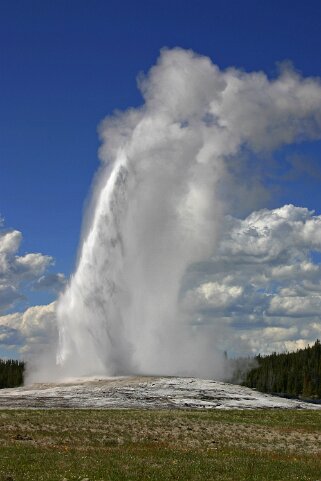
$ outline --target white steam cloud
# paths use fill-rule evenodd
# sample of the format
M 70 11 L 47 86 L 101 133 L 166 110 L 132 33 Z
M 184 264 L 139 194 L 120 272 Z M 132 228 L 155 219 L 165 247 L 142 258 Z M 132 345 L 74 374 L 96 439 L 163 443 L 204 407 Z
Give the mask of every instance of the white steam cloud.
M 184 275 L 193 264 L 205 261 L 215 255 L 220 238 L 223 213 L 232 212 L 235 205 L 266 195 L 259 178 L 261 155 L 295 141 L 317 138 L 321 132 L 321 85 L 317 79 L 304 79 L 292 70 L 284 69 L 276 79 L 269 80 L 263 72 L 246 73 L 233 68 L 221 72 L 208 58 L 177 48 L 172 50 L 163 50 L 157 63 L 138 83 L 145 101 L 143 107 L 116 114 L 102 123 L 100 130 L 102 144 L 100 155 L 102 162 L 87 219 L 77 267 L 66 290 L 59 300 L 57 310 L 59 337 L 57 376 L 65 377 L 101 374 L 110 375 L 136 373 L 195 375 L 218 378 L 222 376 L 224 361 L 220 351 L 221 338 L 224 334 L 224 324 L 212 328 L 195 320 L 187 305 L 204 297 L 216 308 L 237 302 L 243 294 L 243 285 L 226 290 L 218 282 L 203 284 L 193 295 L 184 286 Z M 284 301 L 271 305 L 270 309 L 283 311 Z

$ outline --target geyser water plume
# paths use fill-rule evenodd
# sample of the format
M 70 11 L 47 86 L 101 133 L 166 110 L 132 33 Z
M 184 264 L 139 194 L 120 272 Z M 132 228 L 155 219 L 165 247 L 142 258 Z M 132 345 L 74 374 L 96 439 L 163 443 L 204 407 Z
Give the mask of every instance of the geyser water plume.
M 270 80 L 262 73 L 245 73 L 232 68 L 222 72 L 207 58 L 178 48 L 163 51 L 157 64 L 139 83 L 145 102 L 143 107 L 116 114 L 102 123 L 100 130 L 102 145 L 100 152 L 102 164 L 89 210 L 77 267 L 64 294 L 59 299 L 57 311 L 59 342 L 57 358 L 61 376 L 113 375 L 135 373 L 194 375 L 220 378 L 223 374 L 222 338 L 225 326 L 204 326 L 197 321 L 197 314 L 184 308 L 184 275 L 194 263 L 208 259 L 214 253 L 220 230 L 221 217 L 236 201 L 241 203 L 242 195 L 255 192 L 258 186 L 256 165 L 253 161 L 253 152 L 259 166 L 259 154 L 303 138 L 314 138 L 320 134 L 321 87 L 317 80 L 300 78 L 294 71 L 284 70 L 275 80 Z M 247 152 L 251 152 L 251 169 L 246 167 Z

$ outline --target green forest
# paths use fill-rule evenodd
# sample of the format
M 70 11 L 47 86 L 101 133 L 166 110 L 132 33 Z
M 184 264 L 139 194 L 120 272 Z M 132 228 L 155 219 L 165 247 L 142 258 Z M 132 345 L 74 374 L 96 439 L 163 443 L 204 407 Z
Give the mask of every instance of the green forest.
M 294 352 L 279 354 L 275 353 L 265 356 L 258 355 L 255 359 L 258 366 L 248 371 L 242 384 L 248 387 L 255 388 L 259 391 L 307 399 L 321 399 L 321 345 L 318 339 L 314 345 Z
M 0 360 L 0 388 L 6 388 L 17 387 L 23 384 L 24 362 L 15 360 Z

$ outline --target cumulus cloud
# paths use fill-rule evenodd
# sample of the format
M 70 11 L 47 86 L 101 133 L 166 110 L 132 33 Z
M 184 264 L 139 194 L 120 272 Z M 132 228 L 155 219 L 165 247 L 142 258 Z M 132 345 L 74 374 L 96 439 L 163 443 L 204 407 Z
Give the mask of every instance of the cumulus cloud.
M 268 311 L 268 315 L 280 316 L 299 317 L 303 317 L 318 316 L 321 312 L 321 296 L 311 295 L 303 297 L 297 296 L 286 297 L 275 295 L 271 300 Z
M 213 309 L 225 309 L 232 306 L 242 295 L 244 290 L 243 287 L 236 285 L 230 285 L 215 281 L 213 282 L 207 282 L 201 285 L 194 290 L 189 292 L 185 299 L 186 306 L 195 305 L 202 307 L 205 305 Z
M 236 352 L 270 352 L 277 350 L 294 349 L 315 341 L 321 332 L 321 265 L 313 259 L 313 252 L 321 252 L 321 217 L 308 209 L 290 205 L 286 205 L 277 209 L 255 211 L 244 219 L 238 219 L 231 216 L 226 217 L 223 227 L 223 232 L 216 255 L 207 263 L 196 265 L 189 272 L 189 282 L 194 286 L 188 288 L 182 303 L 187 303 L 190 309 L 194 309 L 194 318 L 199 322 L 219 324 L 223 319 L 231 328 L 230 350 Z
M 14 263 L 11 264 L 12 272 L 15 276 L 21 280 L 24 279 L 33 279 L 38 276 L 43 274 L 47 267 L 53 263 L 53 258 L 49 256 L 38 253 L 30 253 L 23 256 L 16 256 Z
M 321 249 L 321 243 L 320 235 L 321 225 L 321 216 L 314 216 L 312 212 L 305 208 L 297 207 L 290 205 L 286 205 L 278 209 L 272 210 L 265 209 L 252 213 L 244 220 L 238 220 L 232 217 L 228 218 L 226 227 L 228 234 L 227 238 L 220 248 L 220 252 L 223 257 L 228 257 L 232 254 L 238 262 L 251 262 L 255 263 L 280 260 L 283 255 L 291 262 L 298 254 L 304 259 L 307 257 L 303 255 L 304 249 Z
M 38 305 L 28 308 L 21 312 L 12 312 L 14 307 L 22 309 L 28 301 L 28 296 L 32 291 L 43 290 L 57 295 L 64 287 L 66 281 L 63 273 L 51 273 L 47 271 L 54 263 L 53 257 L 39 253 L 28 253 L 21 255 L 19 251 L 22 243 L 22 233 L 17 230 L 4 228 L 4 220 L 0 216 L 0 348 L 4 347 L 7 352 L 11 352 L 13 357 L 19 355 L 30 362 L 45 353 L 41 362 L 44 367 L 47 360 L 56 349 L 57 329 L 55 311 L 55 302 L 48 305 Z
M 22 235 L 20 231 L 16 230 L 6 230 L 2 227 L 0 231 L 0 313 L 8 309 L 13 307 L 17 301 L 25 299 L 24 292 L 29 285 L 39 279 L 53 263 L 53 257 L 37 253 L 28 253 L 24 255 L 19 255 L 19 251 L 22 240 Z M 0 224 L 3 226 L 3 218 Z
M 45 350 L 48 351 L 48 347 L 55 345 L 57 338 L 57 330 L 55 314 L 55 302 L 48 305 L 34 306 L 29 308 L 23 312 L 16 312 L 8 315 L 0 316 L 0 344 L 4 345 L 9 348 L 21 353 L 24 358 L 28 359 L 40 354 Z

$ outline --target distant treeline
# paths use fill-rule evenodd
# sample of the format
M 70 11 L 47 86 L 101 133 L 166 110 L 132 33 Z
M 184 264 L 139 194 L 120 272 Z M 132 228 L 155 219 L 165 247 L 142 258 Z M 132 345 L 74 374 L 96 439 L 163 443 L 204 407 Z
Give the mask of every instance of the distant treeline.
M 6 388 L 17 387 L 23 384 L 24 362 L 19 361 L 15 360 L 0 360 L 0 388 Z
M 258 355 L 255 359 L 258 366 L 249 371 L 246 376 L 243 385 L 259 390 L 259 391 L 309 399 L 321 399 L 321 345 L 318 339 L 315 344 L 304 349 L 295 352 L 279 354 L 275 353 L 267 356 Z

